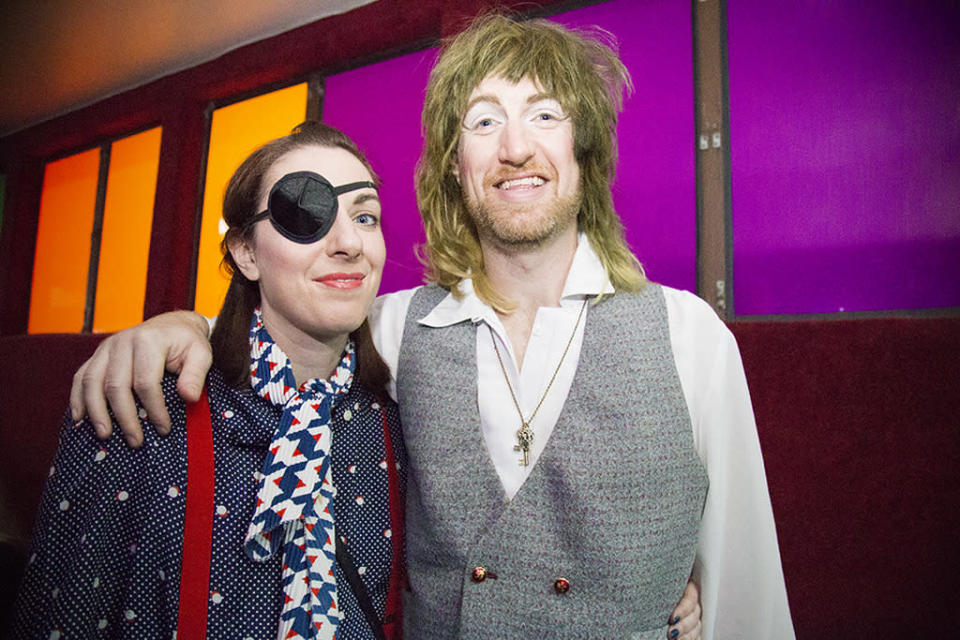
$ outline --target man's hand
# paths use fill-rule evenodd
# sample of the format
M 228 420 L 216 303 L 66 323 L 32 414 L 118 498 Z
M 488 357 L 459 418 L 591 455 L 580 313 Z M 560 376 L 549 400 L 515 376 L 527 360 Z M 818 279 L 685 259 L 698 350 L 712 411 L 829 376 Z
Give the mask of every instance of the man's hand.
M 200 396 L 212 358 L 206 318 L 194 312 L 179 311 L 162 314 L 107 338 L 74 375 L 70 396 L 71 417 L 76 421 L 88 414 L 100 439 L 108 437 L 113 429 L 107 406 L 108 402 L 128 444 L 134 447 L 141 445 L 143 437 L 133 393 L 137 395 L 150 420 L 156 425 L 158 432 L 165 435 L 170 432 L 170 421 L 161 388 L 164 369 L 178 374 L 178 392 L 187 401 L 196 401 Z
M 670 625 L 667 631 L 667 639 L 672 640 L 699 640 L 702 628 L 701 621 L 701 608 L 699 600 L 699 587 L 691 578 L 688 582 L 681 599 L 677 606 L 671 614 L 669 619 Z

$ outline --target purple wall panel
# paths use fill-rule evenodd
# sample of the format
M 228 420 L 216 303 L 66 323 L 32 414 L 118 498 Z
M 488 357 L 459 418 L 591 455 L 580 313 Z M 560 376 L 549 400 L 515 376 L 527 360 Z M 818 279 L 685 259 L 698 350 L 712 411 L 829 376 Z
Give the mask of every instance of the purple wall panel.
M 422 268 L 414 253 L 414 246 L 423 243 L 424 235 L 416 204 L 414 185 L 414 169 L 421 147 L 420 118 L 423 102 L 423 93 L 436 53 L 436 48 L 399 57 L 326 78 L 323 112 L 323 121 L 341 129 L 358 144 L 382 179 L 380 194 L 383 214 L 383 226 L 387 249 L 387 259 L 380 291 L 385 293 L 416 286 L 423 283 Z
M 614 190 L 615 205 L 626 227 L 628 241 L 653 281 L 696 292 L 696 186 L 694 156 L 694 113 L 691 10 L 689 2 L 677 0 L 615 0 L 556 16 L 555 20 L 567 26 L 597 25 L 615 35 L 620 43 L 620 55 L 633 77 L 635 92 L 627 101 L 618 126 L 620 160 Z
M 960 305 L 960 37 L 960 9 L 956 3 L 885 0 L 868 4 L 818 1 L 773 4 L 764 0 L 729 0 L 728 5 L 730 124 L 735 311 L 739 315 L 943 307 Z
M 615 0 L 553 17 L 568 26 L 598 25 L 618 36 L 622 57 L 632 74 L 637 89 L 627 103 L 619 126 L 620 162 L 614 192 L 616 205 L 626 225 L 628 242 L 644 264 L 651 279 L 673 286 L 695 290 L 695 196 L 691 21 L 689 3 L 673 0 L 638 2 Z M 388 292 L 421 284 L 422 270 L 411 248 L 424 240 L 413 188 L 413 171 L 420 148 L 419 120 L 424 87 L 437 50 L 426 50 L 327 78 L 324 103 L 324 121 L 340 128 L 357 141 L 383 179 L 384 227 L 389 255 L 380 292 Z

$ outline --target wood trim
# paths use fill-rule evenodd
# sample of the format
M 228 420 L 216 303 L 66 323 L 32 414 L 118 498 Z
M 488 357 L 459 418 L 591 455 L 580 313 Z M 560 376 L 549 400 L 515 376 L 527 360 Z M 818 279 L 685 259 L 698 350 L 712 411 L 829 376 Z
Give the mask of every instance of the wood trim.
M 728 111 L 725 4 L 724 0 L 692 0 L 696 152 L 697 228 L 697 293 L 711 305 L 722 319 L 733 318 L 730 201 L 729 152 L 727 117 Z
M 731 322 L 741 323 L 758 322 L 791 322 L 837 320 L 854 320 L 896 318 L 913 318 L 934 319 L 953 318 L 960 317 L 960 307 L 955 306 L 951 307 L 937 307 L 914 309 L 904 309 L 840 312 L 800 313 L 737 315 Z
M 91 332 L 94 318 L 98 277 L 104 213 L 112 147 L 112 143 L 106 143 L 100 147 L 98 170 L 98 178 L 92 227 L 90 237 L 90 247 L 88 263 L 88 274 L 85 301 L 84 317 L 81 332 L 86 333 Z
M 316 73 L 310 75 L 307 80 L 307 102 L 305 114 L 307 120 L 312 120 L 321 121 L 322 118 L 325 94 L 325 78 L 322 74 Z

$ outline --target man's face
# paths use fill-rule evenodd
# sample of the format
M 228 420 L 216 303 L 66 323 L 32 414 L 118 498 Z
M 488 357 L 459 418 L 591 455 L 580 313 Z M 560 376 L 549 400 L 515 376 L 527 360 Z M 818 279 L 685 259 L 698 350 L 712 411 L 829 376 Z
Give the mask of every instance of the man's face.
M 472 92 L 462 124 L 457 163 L 454 168 L 470 215 L 477 227 L 481 240 L 494 241 L 504 245 L 525 245 L 541 243 L 570 230 L 575 231 L 581 196 L 579 167 L 574 156 L 574 135 L 572 122 L 555 98 L 546 94 L 536 82 L 526 78 L 516 84 L 499 76 L 488 76 Z

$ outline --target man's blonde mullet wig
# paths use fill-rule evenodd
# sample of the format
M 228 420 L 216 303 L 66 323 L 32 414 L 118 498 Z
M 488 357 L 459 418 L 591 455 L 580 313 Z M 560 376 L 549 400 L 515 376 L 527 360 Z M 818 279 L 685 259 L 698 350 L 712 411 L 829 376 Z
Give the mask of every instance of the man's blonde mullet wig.
M 477 18 L 466 30 L 445 43 L 428 81 L 422 119 L 425 142 L 416 173 L 417 202 L 425 225 L 427 244 L 421 255 L 427 267 L 428 279 L 457 293 L 456 285 L 464 278 L 472 278 L 476 295 L 499 311 L 508 311 L 514 306 L 492 287 L 484 272 L 482 252 L 459 185 L 453 173 L 461 132 L 462 118 L 472 90 L 489 75 L 499 75 L 515 83 L 527 78 L 535 79 L 546 92 L 556 97 L 573 121 L 575 157 L 580 167 L 583 197 L 578 219 L 579 230 L 586 234 L 604 266 L 616 291 L 639 291 L 646 281 L 641 265 L 626 245 L 622 223 L 614 209 L 610 189 L 615 170 L 617 114 L 622 107 L 623 93 L 632 89 L 629 74 L 614 50 L 611 35 L 601 30 L 574 31 L 545 20 L 521 21 L 495 13 Z

